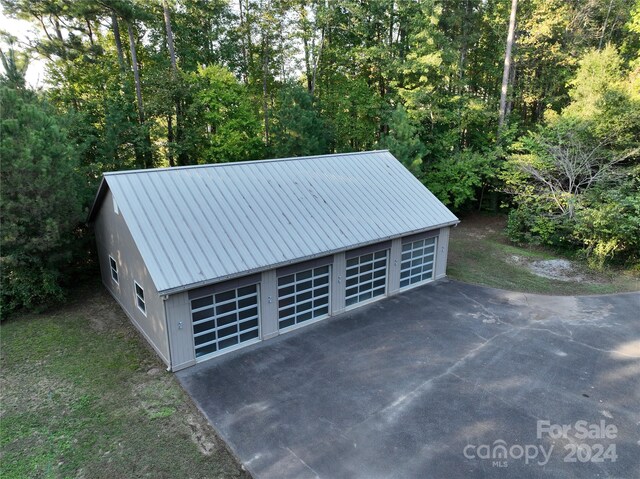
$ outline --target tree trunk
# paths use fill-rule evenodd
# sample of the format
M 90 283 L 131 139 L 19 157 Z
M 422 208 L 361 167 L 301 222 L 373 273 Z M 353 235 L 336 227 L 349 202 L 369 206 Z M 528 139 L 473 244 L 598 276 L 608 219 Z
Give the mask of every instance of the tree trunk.
M 502 129 L 505 121 L 506 113 L 507 95 L 508 91 L 512 52 L 514 43 L 517 5 L 518 0 L 512 0 L 508 34 L 506 46 L 501 92 L 500 100 L 499 123 L 499 129 Z
M 323 49 L 324 44 L 325 40 L 325 28 L 323 25 L 321 32 L 320 44 L 318 48 L 318 52 L 314 59 L 313 66 L 312 79 L 310 92 L 311 96 L 314 96 L 316 86 L 316 82 L 318 66 Z
M 458 78 L 460 81 L 459 87 L 461 92 L 463 89 L 463 83 L 462 81 L 464 78 L 466 60 L 468 47 L 467 42 L 467 38 L 468 34 L 467 29 L 467 25 L 470 14 L 470 7 L 469 0 L 466 0 L 464 14 L 462 18 L 461 36 L 462 38 L 460 50 L 460 56 L 458 68 Z
M 268 95 L 268 86 L 267 82 L 268 68 L 268 38 L 264 37 L 263 41 L 263 105 L 264 121 L 265 141 L 265 145 L 269 146 L 270 141 L 269 134 L 269 118 Z
M 599 42 L 598 50 L 601 50 L 606 32 L 608 22 L 612 7 L 613 1 L 614 0 L 610 0 L 609 3 L 607 12 L 603 25 Z
M 93 32 L 91 26 L 90 20 L 87 18 L 85 18 L 85 22 L 87 27 L 88 32 L 88 36 L 90 41 L 91 46 L 94 47 L 95 45 L 93 36 Z
M 252 43 L 250 26 L 248 25 L 249 17 L 249 6 L 248 2 L 243 5 L 243 0 L 238 0 L 240 16 L 240 21 L 242 44 L 243 59 L 245 63 L 245 69 L 244 74 L 245 84 L 249 84 L 249 79 L 253 70 L 253 43 Z
M 118 22 L 116 11 L 112 11 L 111 15 L 112 27 L 118 59 L 118 61 L 122 74 L 126 73 L 125 61 L 124 58 L 122 42 Z
M 174 45 L 174 41 L 171 24 L 169 7 L 166 0 L 163 0 L 163 8 L 164 18 L 167 36 L 167 43 L 173 75 L 177 75 L 177 65 L 175 52 Z
M 304 58 L 306 74 L 307 89 L 310 94 L 312 93 L 312 74 L 310 60 L 310 55 L 308 41 L 306 34 L 304 31 L 303 36 Z
M 174 141 L 173 127 L 172 123 L 173 121 L 171 112 L 167 116 L 167 141 L 168 139 L 167 157 L 170 167 L 176 166 L 174 160 L 172 144 Z
M 390 7 L 389 19 L 388 42 L 388 47 L 391 54 L 391 56 L 393 56 L 393 52 L 392 48 L 393 42 L 393 35 L 395 22 L 394 9 L 394 2 L 391 2 Z
M 139 71 L 137 59 L 136 49 L 134 33 L 130 22 L 127 22 L 128 35 L 129 39 L 131 59 L 132 66 L 134 77 L 136 95 L 139 119 L 139 120 L 142 125 L 145 121 L 144 109 L 142 98 L 141 88 Z
M 138 110 L 139 122 L 142 128 L 146 130 L 144 108 L 142 98 L 139 70 L 137 60 L 136 47 L 134 34 L 131 22 L 128 20 L 127 25 L 131 56 L 131 60 L 134 77 L 136 95 Z M 145 131 L 144 167 L 149 168 L 153 166 L 150 149 L 151 145 L 149 133 Z
M 516 82 L 516 66 L 515 64 L 510 67 L 510 80 L 509 80 L 512 90 L 515 91 L 517 87 Z M 505 113 L 506 118 L 513 110 L 514 98 L 513 94 L 508 97 Z
M 114 36 L 114 40 L 118 57 L 118 61 L 121 73 L 122 83 L 123 90 L 128 101 L 132 99 L 130 96 L 131 94 L 128 83 L 127 74 L 127 63 L 125 59 L 117 14 L 115 10 L 111 10 L 111 16 L 112 28 Z M 135 142 L 133 146 L 137 165 L 145 165 L 145 159 L 143 151 L 138 142 Z M 127 109 L 127 122 L 134 122 L 136 118 L 132 118 Z
M 52 21 L 56 35 L 57 40 L 59 44 L 60 53 L 60 57 L 65 60 L 68 58 L 65 42 L 62 33 L 60 26 L 60 22 L 56 16 Z
M 175 134 L 174 136 L 173 125 L 171 115 L 168 115 L 168 126 L 169 158 L 170 166 L 175 166 L 173 155 L 173 144 L 181 145 L 184 137 L 182 106 L 180 95 L 174 90 L 175 113 L 176 117 L 175 128 Z M 174 43 L 174 38 L 172 29 L 170 12 L 167 1 L 163 0 L 163 10 L 167 39 L 167 45 L 170 57 L 172 72 L 173 87 L 176 88 L 179 77 L 178 72 Z M 179 149 L 178 156 L 178 165 L 185 165 L 189 163 L 189 158 L 185 152 Z
M 248 85 L 248 72 L 249 68 L 248 61 L 247 42 L 243 34 L 240 35 L 241 41 L 241 46 L 243 62 L 244 67 L 242 72 L 244 83 Z M 239 16 L 240 28 L 241 32 L 244 32 L 245 25 L 245 21 L 243 7 L 243 0 L 238 0 L 239 12 Z

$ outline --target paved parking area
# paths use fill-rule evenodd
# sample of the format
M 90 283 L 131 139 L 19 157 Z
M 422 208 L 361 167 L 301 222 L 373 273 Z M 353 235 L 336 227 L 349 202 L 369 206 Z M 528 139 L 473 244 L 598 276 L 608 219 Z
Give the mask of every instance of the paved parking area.
M 640 293 L 583 297 L 552 297 L 502 291 L 445 280 L 424 286 L 177 373 L 179 380 L 234 452 L 255 478 L 322 478 L 527 477 L 640 477 Z M 564 434 L 555 425 L 566 425 Z

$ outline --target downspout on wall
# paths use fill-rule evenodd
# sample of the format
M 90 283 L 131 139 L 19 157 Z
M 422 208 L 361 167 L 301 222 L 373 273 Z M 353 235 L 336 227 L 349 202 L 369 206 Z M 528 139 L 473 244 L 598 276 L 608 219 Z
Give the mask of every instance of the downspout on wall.
M 167 335 L 168 347 L 168 354 L 169 364 L 167 368 L 167 372 L 172 372 L 173 361 L 172 360 L 171 334 L 170 334 L 166 303 L 169 298 L 169 295 L 160 295 L 163 302 L 163 306 L 165 326 L 165 330 Z

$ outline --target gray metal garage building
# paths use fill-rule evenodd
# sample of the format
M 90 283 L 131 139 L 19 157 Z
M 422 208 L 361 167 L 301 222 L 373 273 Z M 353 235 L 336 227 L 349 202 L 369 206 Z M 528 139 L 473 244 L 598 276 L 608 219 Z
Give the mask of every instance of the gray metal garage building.
M 460 221 L 387 150 L 311 157 L 105 173 L 88 220 L 94 224 L 103 283 L 170 369 L 178 370 L 224 353 L 274 336 L 396 293 L 445 276 L 449 228 Z

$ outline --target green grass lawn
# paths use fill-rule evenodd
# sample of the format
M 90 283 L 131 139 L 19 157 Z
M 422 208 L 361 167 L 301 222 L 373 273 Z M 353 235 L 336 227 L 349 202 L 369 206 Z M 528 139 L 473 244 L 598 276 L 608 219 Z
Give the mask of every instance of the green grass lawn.
M 510 290 L 534 293 L 566 295 L 600 294 L 640 290 L 640 278 L 639 273 L 612 268 L 597 272 L 589 269 L 584 262 L 572 259 L 576 275 L 579 279 L 568 281 L 546 278 L 533 273 L 527 265 L 537 260 L 566 259 L 544 248 L 520 246 L 511 243 L 504 233 L 505 219 L 500 216 L 492 216 L 476 214 L 463 219 L 457 227 L 452 229 L 449 250 L 447 273 L 451 278 L 466 282 Z
M 48 313 L 27 315 L 4 322 L 0 327 L 1 345 L 0 437 L 1 441 L 0 478 L 74 477 L 95 478 L 185 478 L 246 477 L 239 464 L 180 387 L 172 373 L 168 373 L 116 304 L 98 283 L 78 290 L 66 305 Z

